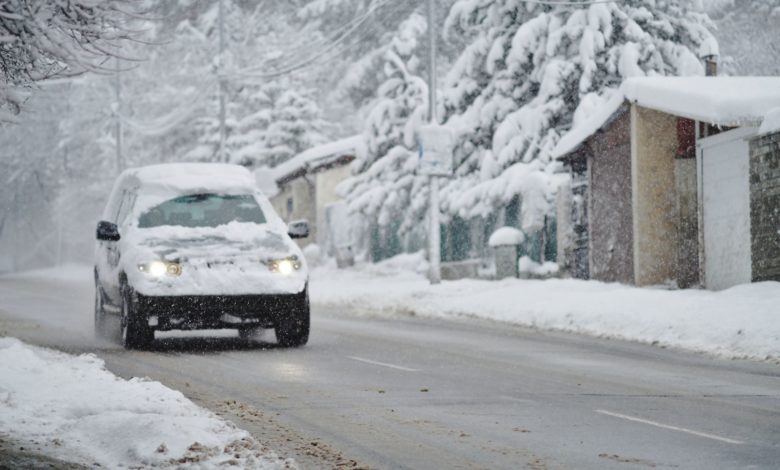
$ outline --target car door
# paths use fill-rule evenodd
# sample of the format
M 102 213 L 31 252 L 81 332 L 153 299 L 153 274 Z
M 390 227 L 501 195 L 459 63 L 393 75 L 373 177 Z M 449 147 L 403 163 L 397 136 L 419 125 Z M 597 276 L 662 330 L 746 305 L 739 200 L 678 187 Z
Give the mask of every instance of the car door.
M 104 261 L 104 265 L 106 269 L 105 275 L 101 274 L 104 288 L 104 292 L 111 304 L 118 306 L 121 301 L 119 264 L 121 257 L 121 240 L 119 241 L 100 241 L 103 245 Z M 122 235 L 121 224 L 128 214 L 134 199 L 132 191 L 123 190 L 121 194 L 119 203 L 116 211 L 109 221 L 115 223 L 120 229 L 120 236 Z
M 101 240 L 97 240 L 96 244 L 95 259 L 95 269 L 98 286 L 101 290 L 103 297 L 103 301 L 108 304 L 116 305 L 116 300 L 112 294 L 113 290 L 112 273 L 108 262 L 109 258 L 109 251 L 116 242 Z M 109 222 L 114 222 L 122 196 L 121 192 L 117 193 L 112 190 L 112 195 L 107 204 L 107 206 L 101 220 Z

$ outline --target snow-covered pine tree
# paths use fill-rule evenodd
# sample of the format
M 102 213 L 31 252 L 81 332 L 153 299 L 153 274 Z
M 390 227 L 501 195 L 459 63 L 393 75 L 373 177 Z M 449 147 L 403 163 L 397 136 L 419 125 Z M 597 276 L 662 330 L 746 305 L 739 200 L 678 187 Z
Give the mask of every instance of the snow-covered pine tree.
M 407 221 L 412 222 L 421 218 L 425 205 L 422 200 L 427 192 L 423 179 L 414 175 L 418 157 L 416 147 L 416 131 L 427 115 L 427 83 L 419 75 L 420 61 L 418 57 L 420 42 L 426 31 L 426 21 L 420 14 L 412 14 L 400 27 L 384 56 L 384 80 L 379 87 L 376 100 L 367 119 L 364 133 L 367 141 L 367 152 L 365 158 L 356 164 L 357 174 L 345 182 L 340 189 L 346 196 L 351 212 L 360 214 L 381 227 L 386 227 L 401 220 L 405 214 Z M 405 234 L 419 224 L 400 225 L 400 234 Z
M 275 166 L 311 146 L 324 142 L 329 125 L 321 119 L 318 104 L 308 96 L 312 94 L 300 78 L 283 76 L 268 78 L 263 74 L 288 67 L 291 60 L 295 62 L 297 58 L 285 58 L 282 51 L 289 47 L 286 43 L 294 36 L 293 27 L 289 20 L 298 6 L 286 3 L 268 5 L 264 2 L 244 4 L 235 0 L 225 2 L 226 50 L 222 58 L 226 80 L 227 107 L 226 118 L 226 156 L 228 162 L 250 166 L 261 165 Z M 219 131 L 217 86 L 208 90 L 212 113 L 202 113 L 193 124 L 199 134 L 195 144 L 185 155 L 186 160 L 214 161 L 218 159 L 220 138 Z M 185 32 L 192 30 L 216 53 L 215 45 L 218 26 L 217 5 L 213 4 L 191 25 L 185 20 Z M 215 69 L 209 72 L 214 76 Z
M 321 144 L 326 141 L 325 133 L 328 127 L 327 123 L 320 118 L 320 109 L 314 101 L 292 88 L 278 89 L 270 114 L 271 119 L 269 125 L 262 132 L 261 144 L 257 154 L 252 157 L 256 165 L 276 166 L 288 160 L 297 154 L 313 146 Z
M 465 48 L 447 75 L 439 107 L 457 138 L 455 151 L 456 177 L 443 184 L 441 208 L 445 216 L 458 216 L 465 219 L 493 214 L 519 196 L 523 210 L 520 226 L 529 233 L 541 229 L 560 176 L 555 174 L 558 165 L 549 156 L 560 137 L 576 123 L 587 119 L 601 103 L 607 100 L 625 78 L 641 75 L 688 75 L 704 73 L 697 56 L 700 45 L 711 38 L 709 17 L 694 8 L 694 0 L 630 0 L 612 3 L 593 3 L 583 0 L 581 5 L 557 5 L 509 0 L 460 0 L 451 7 L 446 23 L 446 33 L 452 42 L 465 42 Z M 401 230 L 421 225 L 427 206 L 426 187 L 415 183 L 411 146 L 398 146 L 400 128 L 406 136 L 414 134 L 413 112 L 405 121 L 372 119 L 367 126 L 373 153 L 354 180 L 344 187 L 353 209 L 376 217 L 380 223 L 402 219 Z M 387 105 L 379 101 L 373 117 Z
M 719 74 L 770 76 L 780 75 L 780 50 L 777 39 L 780 35 L 780 0 L 700 0 L 702 6 L 709 14 L 717 26 L 714 33 L 721 44 Z
M 508 203 L 517 195 L 521 197 L 523 208 L 522 227 L 528 231 L 538 230 L 550 209 L 548 205 L 556 186 L 550 154 L 560 137 L 575 124 L 584 120 L 628 77 L 646 75 L 692 75 L 704 73 L 697 56 L 700 45 L 711 38 L 709 17 L 697 11 L 693 0 L 629 0 L 611 3 L 593 3 L 583 0 L 581 6 L 572 6 L 518 2 L 511 0 L 461 0 L 452 7 L 447 22 L 447 32 L 451 36 L 472 38 L 446 79 L 443 104 L 448 125 L 459 135 L 455 153 L 458 177 L 445 186 L 442 196 L 444 212 L 467 218 L 485 215 Z

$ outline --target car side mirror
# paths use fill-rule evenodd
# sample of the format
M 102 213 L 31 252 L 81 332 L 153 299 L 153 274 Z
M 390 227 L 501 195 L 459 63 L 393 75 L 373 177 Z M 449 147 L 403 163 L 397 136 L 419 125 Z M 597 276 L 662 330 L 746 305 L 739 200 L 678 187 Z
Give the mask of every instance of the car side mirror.
M 116 224 L 106 221 L 100 221 L 97 225 L 96 236 L 97 240 L 110 241 L 117 241 L 121 238 Z
M 288 228 L 288 234 L 292 239 L 301 238 L 308 238 L 310 230 L 308 222 L 305 220 L 300 220 L 298 221 L 294 221 L 289 223 Z

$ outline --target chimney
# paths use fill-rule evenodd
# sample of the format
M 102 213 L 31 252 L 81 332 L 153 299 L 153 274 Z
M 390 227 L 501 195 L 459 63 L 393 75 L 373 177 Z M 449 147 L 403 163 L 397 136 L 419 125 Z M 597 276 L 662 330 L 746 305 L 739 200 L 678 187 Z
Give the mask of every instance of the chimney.
M 717 41 L 714 37 L 710 37 L 701 44 L 699 52 L 699 56 L 704 63 L 706 76 L 717 76 L 719 49 Z

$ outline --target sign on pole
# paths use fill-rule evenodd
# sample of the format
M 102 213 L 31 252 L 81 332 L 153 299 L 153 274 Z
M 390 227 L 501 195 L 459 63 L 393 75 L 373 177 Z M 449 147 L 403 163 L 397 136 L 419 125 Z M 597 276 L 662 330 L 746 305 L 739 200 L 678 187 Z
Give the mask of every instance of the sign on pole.
M 451 177 L 453 173 L 453 157 L 452 152 L 454 145 L 454 138 L 451 131 L 446 127 L 434 124 L 430 124 L 421 127 L 418 132 L 419 140 L 419 153 L 418 174 L 422 175 Z

